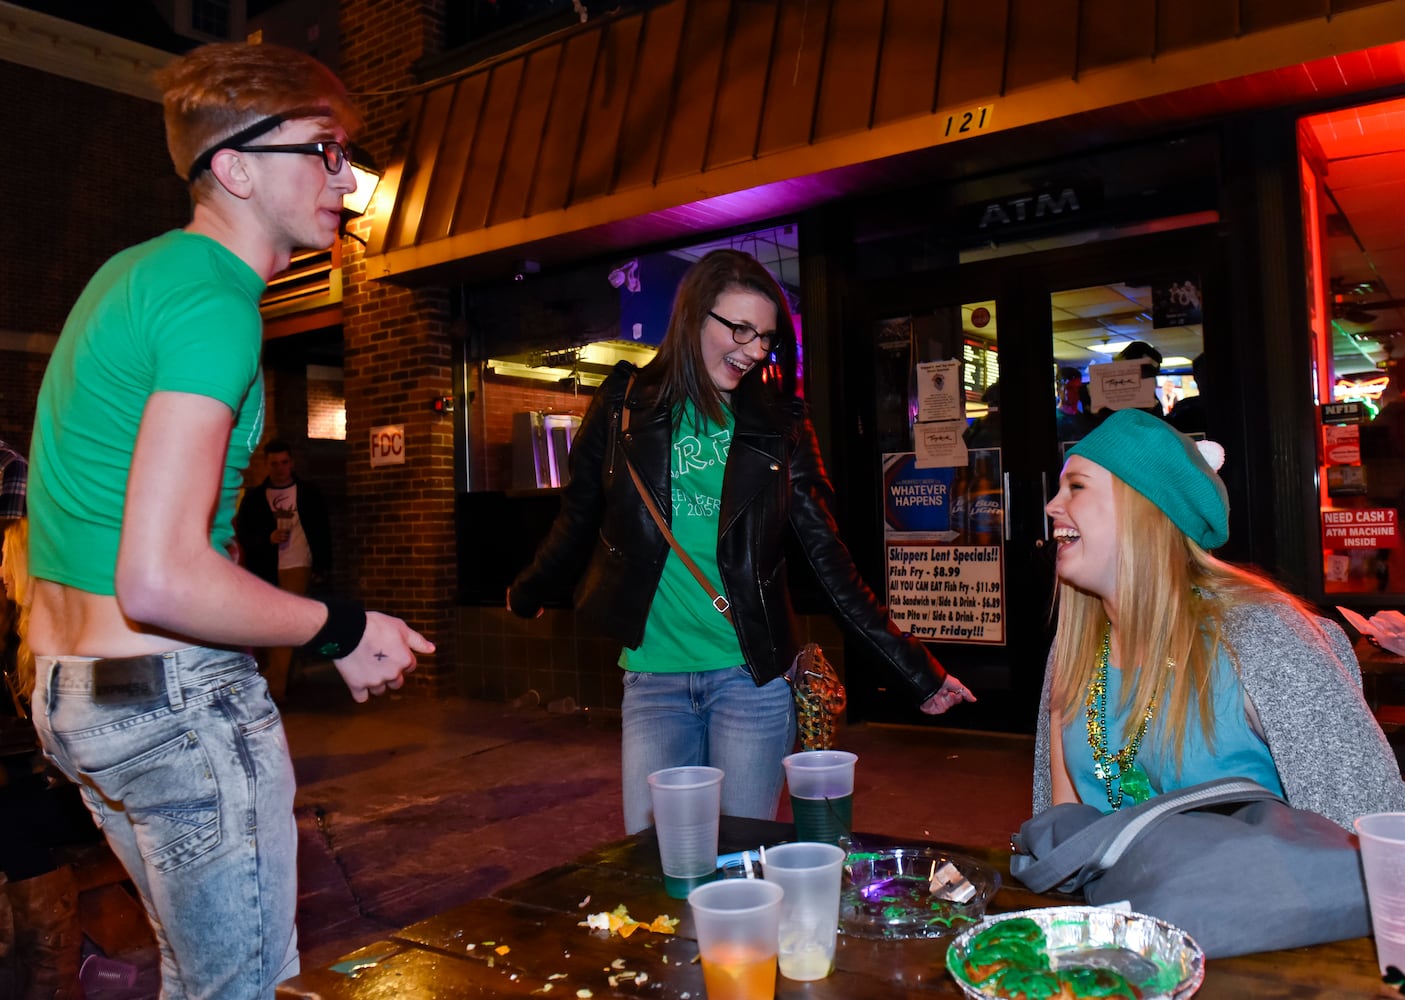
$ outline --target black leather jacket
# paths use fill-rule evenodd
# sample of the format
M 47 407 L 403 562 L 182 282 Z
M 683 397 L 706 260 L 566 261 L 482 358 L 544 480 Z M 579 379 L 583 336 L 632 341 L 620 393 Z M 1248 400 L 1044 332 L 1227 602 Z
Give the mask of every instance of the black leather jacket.
M 897 631 L 872 591 L 861 580 L 831 516 L 833 491 L 823 468 L 813 427 L 800 400 L 778 400 L 751 376 L 732 394 L 735 424 L 725 471 L 719 522 L 718 565 L 745 661 L 759 686 L 787 672 L 799 648 L 787 580 L 785 529 L 793 530 L 841 624 L 874 655 L 888 661 L 922 702 L 939 690 L 946 672 L 918 641 Z M 530 565 L 516 578 L 509 591 L 512 611 L 527 618 L 535 615 L 548 598 L 564 598 L 577 579 L 576 612 L 596 629 L 632 648 L 638 647 L 669 548 L 639 496 L 624 461 L 627 455 L 666 518 L 671 519 L 671 414 L 657 405 L 659 387 L 644 376 L 637 379 L 627 402 L 623 397 L 634 366 L 622 362 L 599 388 L 573 441 L 570 482 L 563 490 L 561 511 Z M 623 406 L 631 408 L 629 433 L 620 430 Z

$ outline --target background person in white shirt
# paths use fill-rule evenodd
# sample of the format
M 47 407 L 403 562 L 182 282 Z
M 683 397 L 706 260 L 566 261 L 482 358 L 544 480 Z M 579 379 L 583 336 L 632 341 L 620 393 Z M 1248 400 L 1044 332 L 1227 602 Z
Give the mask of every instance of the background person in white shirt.
M 247 491 L 237 512 L 236 527 L 243 564 L 252 572 L 284 590 L 305 597 L 313 581 L 326 578 L 331 570 L 332 549 L 328 516 L 320 490 L 314 484 L 296 476 L 290 445 L 277 437 L 264 444 L 267 473 L 265 481 Z M 292 647 L 274 647 L 266 650 L 264 674 L 271 694 L 279 703 L 285 698 L 294 651 Z

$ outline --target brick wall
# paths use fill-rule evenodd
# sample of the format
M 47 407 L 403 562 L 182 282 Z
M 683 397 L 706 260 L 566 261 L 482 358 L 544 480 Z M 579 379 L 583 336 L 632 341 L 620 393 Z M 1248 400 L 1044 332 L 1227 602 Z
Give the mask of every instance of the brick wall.
M 344 362 L 348 444 L 347 485 L 348 543 L 344 561 L 368 606 L 401 616 L 439 647 L 411 677 L 411 689 L 447 689 L 455 684 L 455 600 L 453 430 L 450 419 L 432 412 L 431 399 L 452 394 L 452 337 L 447 289 L 407 289 L 366 279 L 361 245 L 350 240 L 344 241 Z M 351 92 L 370 95 L 360 99 L 369 129 L 359 141 L 381 165 L 390 162 L 405 94 L 395 91 L 415 84 L 414 63 L 441 51 L 443 0 L 344 0 L 341 6 L 341 74 Z M 365 446 L 371 426 L 404 425 L 406 464 L 370 468 Z
M 310 438 L 345 441 L 345 407 L 343 378 L 309 377 L 307 381 L 307 433 Z
M 4 238 L 0 244 L 0 331 L 57 333 L 79 293 L 97 268 L 116 251 L 186 223 L 190 207 L 183 183 L 175 176 L 166 151 L 160 105 L 0 60 L 0 93 L 17 97 L 0 102 L 0 134 L 7 137 L 4 169 L 0 171 L 0 203 L 5 206 Z
M 0 60 L 0 94 L 18 96 L 0 102 L 0 134 L 7 136 L 5 165 L 0 171 L 0 201 L 5 213 L 0 252 L 0 333 L 57 335 L 77 296 L 98 267 L 116 251 L 186 223 L 189 209 L 184 186 L 174 174 L 166 152 L 160 105 Z M 21 348 L 0 350 L 0 436 L 27 452 L 39 386 L 48 358 L 48 344 L 38 340 L 34 351 Z
M 24 351 L 0 350 L 0 438 L 27 455 L 33 428 L 34 410 L 40 385 L 49 354 Z

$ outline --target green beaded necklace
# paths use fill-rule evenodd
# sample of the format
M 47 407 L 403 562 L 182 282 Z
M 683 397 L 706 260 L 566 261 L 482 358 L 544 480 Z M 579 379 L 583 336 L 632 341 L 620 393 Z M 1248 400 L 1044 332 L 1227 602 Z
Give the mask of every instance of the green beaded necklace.
M 1095 776 L 1104 782 L 1109 805 L 1114 811 L 1120 809 L 1125 795 L 1135 803 L 1146 801 L 1151 795 L 1149 779 L 1144 769 L 1134 761 L 1154 714 L 1158 691 L 1153 696 L 1131 741 L 1115 753 L 1109 753 L 1106 720 L 1106 689 L 1110 657 L 1110 625 L 1104 631 L 1101 653 L 1094 676 L 1090 681 L 1085 706 L 1087 736 L 1093 759 Z M 1114 780 L 1119 784 L 1115 796 L 1113 789 Z

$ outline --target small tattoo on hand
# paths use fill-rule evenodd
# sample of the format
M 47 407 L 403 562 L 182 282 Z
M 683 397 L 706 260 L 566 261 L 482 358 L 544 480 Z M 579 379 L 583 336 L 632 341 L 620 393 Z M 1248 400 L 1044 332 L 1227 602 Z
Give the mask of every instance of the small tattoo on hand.
M 374 656 L 378 661 L 382 661 L 387 658 L 387 654 L 381 652 L 377 652 Z

